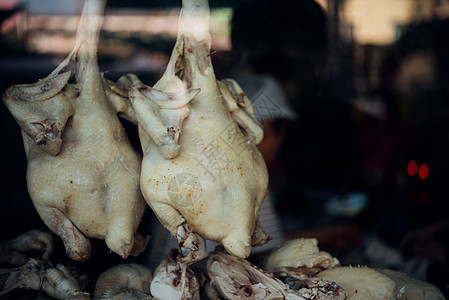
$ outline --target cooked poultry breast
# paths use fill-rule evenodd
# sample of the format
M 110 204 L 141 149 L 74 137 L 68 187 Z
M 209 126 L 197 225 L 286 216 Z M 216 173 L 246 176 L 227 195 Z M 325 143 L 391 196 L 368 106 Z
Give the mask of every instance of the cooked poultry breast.
M 126 103 L 119 107 L 114 105 L 118 95 L 112 93 L 106 81 L 102 79 L 97 62 L 97 44 L 105 1 L 86 0 L 78 29 L 75 47 L 66 60 L 47 77 L 33 84 L 16 85 L 9 88 L 3 96 L 3 100 L 21 128 L 27 160 L 27 181 L 29 194 L 41 218 L 50 229 L 62 238 L 67 252 L 73 260 L 85 260 L 89 258 L 91 245 L 88 237 L 104 239 L 111 250 L 123 257 L 127 257 L 133 248 L 134 236 L 146 206 L 139 188 L 139 179 L 141 160 L 133 149 L 117 116 L 121 109 L 126 109 Z M 64 67 L 77 59 L 75 83 L 68 83 L 72 72 L 62 72 Z
M 267 239 L 258 222 L 258 213 L 266 192 L 268 180 L 266 165 L 255 144 L 261 139 L 262 130 L 245 105 L 244 94 L 235 82 L 228 80 L 219 83 L 216 79 L 210 57 L 209 8 L 207 0 L 184 0 L 177 40 L 165 73 L 153 87 L 146 86 L 133 75 L 128 75 L 119 80 L 118 84 L 123 90 L 130 89 L 130 98 L 138 121 L 140 138 L 144 154 L 141 176 L 141 188 L 145 198 L 163 225 L 179 242 L 182 254 L 181 261 L 189 263 L 201 259 L 206 253 L 204 238 L 221 243 L 233 255 L 244 258 L 250 254 L 251 246 L 265 243 Z

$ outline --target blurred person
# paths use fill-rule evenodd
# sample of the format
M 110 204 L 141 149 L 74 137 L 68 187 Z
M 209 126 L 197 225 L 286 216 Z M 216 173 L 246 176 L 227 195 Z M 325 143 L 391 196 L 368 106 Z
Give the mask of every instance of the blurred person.
M 315 98 L 318 91 L 327 77 L 326 73 L 328 50 L 327 18 L 321 6 L 314 0 L 252 0 L 243 1 L 235 7 L 231 23 L 231 33 L 232 51 L 237 59 L 232 69 L 234 73 L 254 75 L 270 75 L 282 85 L 290 105 L 295 112 L 300 111 L 301 102 L 311 97 Z
M 298 210 L 296 201 L 286 200 L 291 196 L 297 198 L 301 192 L 298 188 L 304 180 L 302 171 L 311 175 L 313 168 L 308 162 L 301 161 L 304 149 L 302 143 L 309 142 L 302 138 L 308 132 L 306 121 L 310 116 L 307 107 L 316 97 L 315 93 L 322 79 L 322 71 L 326 63 L 327 43 L 327 24 L 326 17 L 319 4 L 312 0 L 299 1 L 285 0 L 252 0 L 239 3 L 235 8 L 231 23 L 231 33 L 232 51 L 235 57 L 231 75 L 239 82 L 247 85 L 251 90 L 252 81 L 256 82 L 264 79 L 275 82 L 285 95 L 286 101 L 295 113 L 302 117 L 294 123 L 283 122 L 280 118 L 264 120 L 265 139 L 260 146 L 261 151 L 265 151 L 264 157 L 267 161 L 270 177 L 270 185 L 272 189 L 275 203 L 278 209 L 285 207 L 289 210 Z M 276 98 L 268 100 L 269 107 L 265 113 L 277 113 Z M 296 190 L 292 191 L 291 183 L 296 181 Z M 271 139 L 270 135 L 276 133 L 277 139 Z
M 250 0 L 241 2 L 235 7 L 231 22 L 231 33 L 232 51 L 236 59 L 230 73 L 246 92 L 253 104 L 257 119 L 264 127 L 264 137 L 258 147 L 266 162 L 269 175 L 269 187 L 267 196 L 259 214 L 262 226 L 270 236 L 270 219 L 279 223 L 277 231 L 282 230 L 282 238 L 291 228 L 289 222 L 285 222 L 284 208 L 296 214 L 294 228 L 302 227 L 302 210 L 297 208 L 300 189 L 298 169 L 301 159 L 297 153 L 301 151 L 299 139 L 302 98 L 311 98 L 319 87 L 327 56 L 327 23 L 326 16 L 318 3 L 312 0 L 295 1 L 289 0 Z M 254 251 L 267 251 L 277 246 L 281 240 L 274 238 L 267 245 L 255 248 Z M 290 198 L 295 198 L 293 203 Z
M 297 1 L 291 0 L 251 0 L 242 2 L 235 8 L 231 23 L 231 32 L 232 50 L 237 58 L 232 70 L 234 78 L 242 84 L 259 81 L 261 77 L 269 78 L 279 85 L 286 97 L 286 101 L 298 116 L 295 122 L 289 122 L 281 118 L 276 120 L 264 120 L 265 137 L 259 148 L 267 161 L 270 178 L 270 190 L 276 210 L 281 216 L 283 230 L 291 236 L 296 236 L 298 232 L 312 227 L 325 226 L 333 218 L 326 215 L 324 204 L 334 193 L 347 193 L 351 188 L 351 177 L 354 172 L 354 161 L 353 130 L 351 122 L 351 106 L 330 92 L 328 71 L 329 41 L 327 16 L 322 8 L 316 1 L 310 0 Z M 355 240 L 352 228 L 338 228 L 338 234 L 321 234 L 331 244 L 343 244 L 338 242 L 338 236 L 346 240 Z M 275 97 L 270 105 L 273 113 L 277 110 Z M 252 99 L 255 105 L 260 104 L 257 99 Z M 349 238 L 342 236 L 348 232 Z M 345 243 L 351 246 L 355 243 Z
M 237 76 L 236 79 L 246 93 L 252 104 L 255 112 L 255 117 L 262 125 L 264 129 L 264 136 L 258 147 L 266 163 L 269 175 L 269 184 L 267 194 L 259 212 L 259 221 L 266 234 L 272 238 L 266 245 L 253 248 L 251 254 L 261 256 L 281 245 L 284 241 L 285 237 L 280 218 L 275 206 L 279 191 L 278 184 L 280 180 L 285 180 L 281 162 L 282 148 L 287 138 L 288 131 L 288 127 L 295 123 L 298 118 L 296 114 L 289 105 L 288 100 L 282 87 L 274 78 L 268 75 L 255 75 Z

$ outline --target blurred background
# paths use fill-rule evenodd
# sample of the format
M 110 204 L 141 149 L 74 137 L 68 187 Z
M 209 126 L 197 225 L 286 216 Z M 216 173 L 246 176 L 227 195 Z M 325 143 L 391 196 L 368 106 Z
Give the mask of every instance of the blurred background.
M 265 124 L 279 139 L 279 147 L 268 167 L 274 207 L 280 218 L 285 238 L 317 237 L 320 248 L 335 254 L 343 264 L 361 264 L 398 269 L 418 278 L 431 281 L 447 293 L 449 253 L 449 220 L 446 202 L 449 195 L 449 0 L 277 0 L 242 1 L 219 0 L 211 2 L 212 61 L 218 78 L 251 74 L 267 74 L 282 86 L 287 104 L 296 115 L 295 119 L 275 118 Z M 79 17 L 83 4 L 83 0 L 0 0 L 0 93 L 13 84 L 34 82 L 50 73 L 72 49 Z M 113 80 L 128 72 L 136 73 L 146 84 L 153 85 L 163 72 L 176 39 L 180 1 L 109 0 L 100 41 L 99 64 L 106 77 Z M 46 229 L 33 207 L 26 189 L 26 161 L 19 127 L 4 105 L 0 105 L 2 135 L 1 152 L 0 241 L 6 241 L 30 229 Z M 275 99 L 268 97 L 261 108 L 271 113 L 282 110 Z M 133 126 L 124 122 L 133 143 L 139 148 L 137 132 Z M 121 260 L 109 253 L 98 269 Z M 102 242 L 93 249 L 103 258 Z M 151 223 L 151 212 L 147 212 L 143 224 Z

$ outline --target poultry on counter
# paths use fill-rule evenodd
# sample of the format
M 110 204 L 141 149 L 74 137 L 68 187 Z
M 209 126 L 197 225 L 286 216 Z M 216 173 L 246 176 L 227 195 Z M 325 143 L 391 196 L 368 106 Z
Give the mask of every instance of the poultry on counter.
M 8 242 L 0 243 L 0 262 L 2 267 L 0 269 L 0 298 L 11 299 L 20 294 L 20 290 L 33 290 L 39 293 L 44 292 L 53 298 L 58 299 L 87 300 L 90 299 L 90 295 L 82 291 L 86 286 L 88 278 L 87 274 L 72 267 L 58 263 L 55 265 L 48 259 L 55 248 L 54 236 L 50 233 L 39 230 L 31 230 Z
M 75 47 L 69 55 L 50 75 L 33 84 L 14 85 L 7 89 L 2 99 L 21 128 L 27 160 L 27 183 L 30 196 L 41 218 L 49 228 L 63 240 L 67 252 L 72 259 L 80 261 L 86 260 L 90 257 L 91 247 L 89 237 L 104 239 L 107 245 L 112 251 L 125 258 L 131 253 L 134 245 L 134 235 L 140 222 L 146 206 L 139 188 L 139 179 L 141 159 L 134 151 L 116 114 L 127 109 L 126 103 L 121 103 L 121 107 L 115 106 L 115 98 L 108 97 L 106 92 L 110 90 L 100 72 L 97 61 L 97 47 L 105 1 L 95 0 L 86 0 L 78 28 Z M 68 82 L 73 74 L 69 71 L 62 71 L 71 63 L 76 61 L 74 83 Z

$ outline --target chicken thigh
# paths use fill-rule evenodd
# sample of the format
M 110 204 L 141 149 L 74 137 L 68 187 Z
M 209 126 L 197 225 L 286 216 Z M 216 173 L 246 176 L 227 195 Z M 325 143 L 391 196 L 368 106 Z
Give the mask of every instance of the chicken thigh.
M 146 206 L 139 188 L 139 179 L 141 160 L 132 147 L 118 118 L 117 113 L 128 112 L 126 102 L 121 102 L 121 106 L 114 105 L 119 96 L 113 93 L 100 73 L 97 61 L 97 47 L 105 1 L 97 0 L 86 0 L 78 28 L 75 47 L 63 63 L 54 70 L 50 75 L 36 83 L 11 86 L 3 96 L 3 100 L 21 128 L 27 161 L 27 180 L 28 190 L 35 207 L 45 224 L 63 240 L 67 252 L 72 259 L 81 261 L 89 258 L 91 245 L 88 237 L 104 239 L 108 247 L 114 252 L 125 258 L 132 252 L 134 236 Z M 74 83 L 69 82 L 71 72 L 62 70 L 76 60 Z
M 183 0 L 183 7 L 177 40 L 165 73 L 153 87 L 146 86 L 134 76 L 122 77 L 120 84 L 124 89 L 130 89 L 129 96 L 133 106 L 139 126 L 139 134 L 144 155 L 141 176 L 141 189 L 147 202 L 163 225 L 178 241 L 182 251 L 181 261 L 191 263 L 204 257 L 206 253 L 204 238 L 222 243 L 229 253 L 245 259 L 250 253 L 251 246 L 265 243 L 267 239 L 258 222 L 258 213 L 266 192 L 268 181 L 266 165 L 255 144 L 261 139 L 261 128 L 248 109 L 230 102 L 238 102 L 242 95 L 237 95 L 241 90 L 235 82 L 229 80 L 220 84 L 216 79 L 210 57 L 209 8 L 207 0 Z

